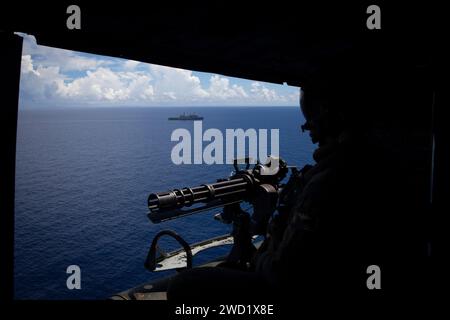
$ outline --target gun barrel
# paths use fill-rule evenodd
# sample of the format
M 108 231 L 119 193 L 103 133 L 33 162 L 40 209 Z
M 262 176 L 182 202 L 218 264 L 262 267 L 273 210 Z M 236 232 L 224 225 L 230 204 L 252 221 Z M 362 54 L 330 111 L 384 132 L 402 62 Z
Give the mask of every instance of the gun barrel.
M 187 187 L 164 192 L 150 194 L 148 198 L 148 207 L 150 211 L 149 217 L 154 221 L 158 222 L 171 219 L 225 204 L 231 202 L 242 201 L 248 196 L 252 189 L 253 179 L 251 175 L 243 173 L 215 183 L 209 184 L 205 184 L 191 188 Z M 199 203 L 205 203 L 209 204 L 208 206 L 193 208 L 195 209 L 180 210 L 185 207 L 189 207 Z

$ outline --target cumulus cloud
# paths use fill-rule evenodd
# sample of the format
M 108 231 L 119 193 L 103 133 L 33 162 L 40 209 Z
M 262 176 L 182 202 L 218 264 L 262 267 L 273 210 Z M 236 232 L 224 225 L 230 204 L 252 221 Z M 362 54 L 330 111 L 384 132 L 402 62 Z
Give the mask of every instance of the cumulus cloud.
M 228 78 L 222 77 L 218 75 L 213 75 L 210 79 L 209 93 L 212 98 L 216 98 L 224 100 L 227 99 L 240 99 L 238 98 L 244 99 L 248 98 L 248 95 L 242 86 L 235 85 L 230 85 L 230 81 Z
M 251 85 L 251 92 L 255 97 L 256 98 L 260 100 L 273 101 L 285 100 L 285 96 L 279 96 L 275 90 L 266 88 L 265 86 L 258 82 L 253 82 Z
M 59 88 L 64 85 L 65 78 L 60 72 L 59 67 L 45 67 L 41 66 L 35 67 L 30 55 L 22 55 L 21 79 L 20 88 L 21 96 L 32 101 L 49 100 L 55 98 L 59 99 Z
M 126 100 L 129 96 L 129 90 L 122 80 L 119 75 L 106 68 L 99 68 L 94 71 L 87 71 L 87 75 L 85 77 L 79 78 L 70 83 L 64 85 L 59 89 L 63 96 L 70 97 L 78 97 L 89 100 L 110 100 L 108 101 Z
M 152 85 L 150 84 L 151 78 L 147 75 L 141 73 L 121 72 L 114 72 L 110 69 L 101 67 L 93 71 L 87 71 L 85 76 L 77 78 L 71 81 L 61 73 L 59 67 L 50 66 L 46 67 L 41 66 L 35 67 L 30 55 L 23 55 L 22 60 L 21 93 L 23 98 L 31 99 L 32 101 L 53 99 L 57 104 L 62 101 L 69 102 L 111 102 L 118 103 L 127 101 L 131 102 L 151 100 L 154 93 Z
M 127 60 L 125 61 L 123 66 L 125 70 L 134 70 L 140 63 L 140 62 L 132 60 Z
M 22 56 L 21 67 L 21 72 L 23 73 L 27 73 L 31 72 L 36 74 L 36 72 L 33 68 L 32 59 L 31 60 L 31 55 L 24 55 Z
M 299 103 L 300 97 L 300 90 L 295 90 L 295 91 L 289 94 L 288 96 L 288 100 L 291 101 L 298 103 Z
M 137 61 L 107 58 L 37 45 L 33 37 L 25 35 L 21 74 L 21 101 L 27 105 L 78 105 L 82 104 L 99 105 L 211 105 L 298 105 L 299 94 L 298 88 L 276 86 L 261 83 L 235 79 L 217 75 L 204 75 L 187 70 L 143 63 Z
M 159 96 L 159 98 L 170 98 L 171 100 L 180 99 L 188 101 L 197 101 L 209 97 L 209 93 L 202 88 L 200 79 L 196 76 L 193 75 L 192 71 L 182 69 L 156 65 L 149 65 L 149 70 L 155 79 L 155 90 Z
M 93 70 L 101 66 L 111 65 L 114 62 L 103 59 L 96 58 L 94 55 L 83 54 L 83 55 L 74 51 L 61 49 L 38 45 L 34 36 L 23 34 L 20 35 L 24 37 L 23 47 L 23 51 L 32 56 L 36 65 L 40 65 L 46 67 L 52 66 L 59 67 L 61 71 L 76 71 Z

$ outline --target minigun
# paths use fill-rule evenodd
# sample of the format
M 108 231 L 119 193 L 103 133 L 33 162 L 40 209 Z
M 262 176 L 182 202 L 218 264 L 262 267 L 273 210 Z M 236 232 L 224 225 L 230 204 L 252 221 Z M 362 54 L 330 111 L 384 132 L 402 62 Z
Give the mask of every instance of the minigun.
M 250 158 L 234 160 L 234 172 L 229 178 L 219 179 L 214 183 L 150 194 L 148 198 L 148 207 L 150 211 L 147 216 L 154 224 L 217 208 L 223 207 L 223 211 L 215 215 L 215 219 L 227 223 L 233 223 L 233 231 L 231 235 L 219 237 L 223 243 L 230 243 L 230 238 L 232 238 L 233 247 L 227 259 L 228 262 L 242 264 L 247 262 L 255 248 L 252 244 L 252 239 L 259 235 L 265 235 L 268 222 L 273 213 L 276 209 L 280 192 L 282 188 L 281 181 L 285 178 L 289 168 L 284 160 L 270 155 L 265 164 L 257 163 L 250 169 Z M 156 244 L 161 235 L 169 235 L 176 239 L 182 246 L 188 258 L 187 264 L 189 268 L 192 264 L 192 252 L 195 246 L 190 246 L 177 234 L 170 230 L 166 230 L 155 236 L 145 266 L 152 271 L 157 270 L 158 262 L 181 253 L 180 249 L 171 255 L 161 251 Z M 254 208 L 251 215 L 239 207 L 242 202 L 247 202 Z M 198 246 L 211 247 L 213 241 L 219 245 L 218 238 L 213 238 L 211 243 L 202 241 Z M 156 259 L 156 250 L 160 251 L 160 257 Z M 238 164 L 245 164 L 245 168 L 241 169 Z M 297 170 L 294 166 L 291 170 Z
M 218 180 L 214 183 L 197 186 L 150 194 L 148 198 L 149 218 L 153 223 L 157 223 L 228 205 L 244 202 L 248 202 L 254 205 L 258 205 L 256 202 L 262 194 L 271 194 L 275 195 L 279 188 L 279 184 L 284 178 L 288 170 L 286 163 L 281 159 L 270 156 L 266 164 L 257 163 L 254 168 L 250 169 L 249 157 L 244 159 L 247 168 L 243 170 L 238 167 L 239 162 L 243 161 L 234 160 L 233 164 L 235 169 L 234 174 L 228 178 Z M 199 207 L 198 204 L 204 204 Z

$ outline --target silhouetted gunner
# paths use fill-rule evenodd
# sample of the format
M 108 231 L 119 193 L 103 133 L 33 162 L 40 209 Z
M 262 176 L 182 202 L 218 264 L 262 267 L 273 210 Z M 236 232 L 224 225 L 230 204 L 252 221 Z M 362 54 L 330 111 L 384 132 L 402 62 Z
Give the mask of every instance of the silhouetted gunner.
M 302 86 L 300 103 L 306 122 L 301 128 L 309 132 L 313 143 L 319 144 L 313 155 L 316 162 L 315 166 L 306 166 L 295 176 L 291 177 L 287 187 L 281 195 L 280 206 L 268 226 L 268 236 L 256 253 L 249 271 L 235 270 L 228 267 L 198 268 L 182 272 L 170 281 L 168 291 L 168 299 L 174 301 L 198 301 L 228 299 L 244 302 L 252 299 L 325 295 L 336 296 L 344 293 L 357 294 L 366 291 L 367 267 L 374 264 L 387 271 L 384 279 L 388 279 L 394 271 L 390 263 L 406 254 L 402 241 L 407 241 L 403 230 L 408 228 L 404 218 L 408 210 L 403 200 L 399 183 L 402 179 L 402 173 L 392 157 L 393 152 L 385 146 L 384 139 L 371 119 L 376 112 L 376 108 L 383 96 L 377 85 L 360 79 L 355 75 L 330 70 Z

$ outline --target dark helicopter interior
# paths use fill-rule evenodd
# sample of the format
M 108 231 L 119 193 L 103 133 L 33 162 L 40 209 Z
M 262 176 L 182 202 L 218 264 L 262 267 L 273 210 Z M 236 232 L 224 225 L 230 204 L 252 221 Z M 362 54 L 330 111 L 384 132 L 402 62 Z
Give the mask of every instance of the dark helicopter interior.
M 261 5 L 245 6 L 224 2 L 208 5 L 163 3 L 150 9 L 138 4 L 110 4 L 103 6 L 82 2 L 83 14 L 81 30 L 67 30 L 65 22 L 66 3 L 59 2 L 54 4 L 28 4 L 25 11 L 18 3 L 1 10 L 0 31 L 0 58 L 2 84 L 1 133 L 1 192 L 2 295 L 11 298 L 13 294 L 13 274 L 14 182 L 16 130 L 22 39 L 13 32 L 33 34 L 41 45 L 124 58 L 199 71 L 211 72 L 241 78 L 300 86 L 311 77 L 319 77 L 326 65 L 355 63 L 371 80 L 382 88 L 377 109 L 370 112 L 386 142 L 398 157 L 397 161 L 407 166 L 410 173 L 407 184 L 414 186 L 411 197 L 417 205 L 417 212 L 410 214 L 416 219 L 422 219 L 423 229 L 417 249 L 432 265 L 439 214 L 448 208 L 449 170 L 448 140 L 444 140 L 447 120 L 443 114 L 442 93 L 437 76 L 441 58 L 438 49 L 443 40 L 439 35 L 439 28 L 433 16 L 433 10 L 413 6 L 400 8 L 387 5 L 383 7 L 382 30 L 370 30 L 366 28 L 366 4 L 332 4 L 317 6 L 307 4 Z M 345 66 L 340 69 L 345 79 Z

